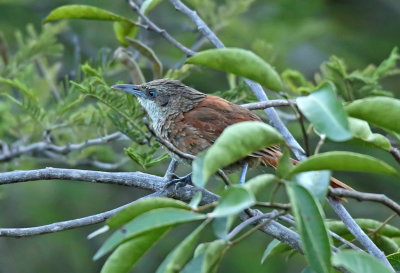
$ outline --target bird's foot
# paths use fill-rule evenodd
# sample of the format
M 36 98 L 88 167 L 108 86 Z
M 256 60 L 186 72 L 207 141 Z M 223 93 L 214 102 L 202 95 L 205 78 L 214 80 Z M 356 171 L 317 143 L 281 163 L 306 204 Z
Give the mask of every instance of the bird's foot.
M 175 185 L 175 189 L 186 186 L 187 185 L 192 185 L 192 175 L 191 173 L 185 176 L 181 177 L 180 177 L 174 174 L 172 174 L 170 179 L 167 182 L 164 187 L 164 189 L 165 189 L 172 185 Z

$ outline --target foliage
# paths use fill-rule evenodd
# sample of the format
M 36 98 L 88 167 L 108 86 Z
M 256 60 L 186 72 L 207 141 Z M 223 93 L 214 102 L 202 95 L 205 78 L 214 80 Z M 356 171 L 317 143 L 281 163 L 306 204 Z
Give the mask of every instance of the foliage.
M 93 19 L 113 22 L 115 38 L 123 48 L 116 49 L 113 60 L 108 56 L 83 62 L 69 77 L 60 64 L 63 48 L 56 37 L 66 29 L 66 23 L 45 24 L 40 34 L 29 24 L 25 36 L 17 31 L 18 51 L 0 65 L 0 138 L 11 145 L 27 145 L 38 141 L 59 145 L 82 142 L 118 131 L 128 137 L 123 143 L 85 150 L 79 155 L 73 153 L 65 155 L 60 164 L 71 162 L 81 167 L 80 161 L 106 158 L 106 161 L 116 162 L 128 157 L 142 169 L 157 166 L 169 156 L 160 151 L 160 146 L 146 128 L 145 116 L 137 100 L 130 95 L 111 90 L 110 85 L 120 81 L 136 83 L 161 78 L 183 79 L 197 73 L 198 65 L 224 71 L 230 88 L 215 93 L 236 103 L 247 102 L 255 99 L 240 77 L 247 77 L 281 94 L 284 98 L 293 98 L 309 129 L 304 132 L 304 137 L 321 139 L 313 155 L 296 165 L 290 158 L 289 148 L 282 135 L 270 126 L 260 122 L 243 122 L 229 127 L 211 147 L 196 157 L 193 163 L 193 183 L 200 188 L 204 187 L 215 172 L 251 154 L 256 157 L 265 156 L 266 147 L 281 145 L 284 152 L 278 163 L 276 175 L 263 173 L 250 179 L 243 185 L 231 185 L 219 192 L 220 197 L 217 202 L 202 206 L 201 195 L 196 195 L 190 204 L 167 198 L 150 198 L 141 200 L 126 207 L 107 221 L 105 229 L 113 232 L 104 242 L 93 258 L 98 259 L 110 253 L 101 272 L 129 272 L 149 250 L 171 230 L 183 224 L 194 223 L 197 227 L 171 250 L 156 272 L 217 272 L 223 256 L 257 230 L 236 224 L 239 214 L 262 203 L 274 205 L 277 189 L 282 186 L 286 191 L 280 199 L 288 201 L 296 224 L 290 227 L 299 233 L 308 267 L 304 272 L 332 272 L 334 266 L 340 266 L 352 272 L 385 272 L 387 268 L 368 254 L 346 250 L 333 254 L 332 247 L 347 248 L 340 242 L 332 239 L 329 231 L 333 231 L 347 239 L 353 239 L 342 223 L 326 218 L 322 205 L 327 195 L 331 171 L 371 172 L 398 177 L 400 172 L 388 163 L 364 152 L 334 150 L 318 153 L 326 138 L 333 143 L 361 144 L 378 149 L 384 153 L 391 151 L 393 145 L 384 132 L 398 136 L 400 132 L 400 100 L 381 83 L 385 78 L 399 74 L 397 63 L 400 57 L 396 47 L 379 66 L 370 65 L 350 72 L 344 60 L 334 56 L 322 64 L 313 81 L 298 71 L 289 68 L 280 74 L 269 64 L 274 58 L 240 48 L 206 49 L 186 60 L 186 64 L 165 71 L 157 52 L 140 34 L 138 26 L 141 20 L 133 21 L 121 15 L 95 7 L 80 5 L 68 5 L 54 9 L 44 22 L 62 19 Z M 231 23 L 238 15 L 247 10 L 253 1 L 226 1 L 220 5 L 214 1 L 187 0 L 189 4 L 217 31 Z M 385 223 L 368 219 L 359 219 L 358 223 L 384 252 L 395 267 L 399 267 L 399 230 Z M 274 239 L 268 246 L 261 261 L 268 263 L 274 255 L 292 255 L 290 248 Z M 147 15 L 162 1 L 146 0 L 140 10 Z M 254 51 L 272 51 L 262 39 L 253 44 Z M 51 153 L 29 154 L 30 158 L 55 159 Z M 215 233 L 205 241 L 203 234 L 208 228 Z M 268 200 L 264 193 L 271 186 L 275 188 Z

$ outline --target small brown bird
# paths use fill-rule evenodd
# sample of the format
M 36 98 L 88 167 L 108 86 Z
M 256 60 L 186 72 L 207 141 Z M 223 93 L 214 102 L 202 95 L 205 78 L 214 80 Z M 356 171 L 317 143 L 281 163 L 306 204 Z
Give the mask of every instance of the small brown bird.
M 125 84 L 120 84 L 112 86 L 113 89 L 123 91 L 135 95 L 152 120 L 155 133 L 160 138 L 166 140 L 179 150 L 194 156 L 211 146 L 221 134 L 226 127 L 239 122 L 248 121 L 262 121 L 259 117 L 244 107 L 237 105 L 219 97 L 205 94 L 185 85 L 180 82 L 175 80 L 161 79 L 139 85 Z M 223 170 L 229 172 L 241 171 L 240 170 L 246 161 L 250 167 L 255 166 L 262 162 L 267 165 L 276 168 L 280 157 L 282 154 L 278 146 L 272 146 L 254 153 L 240 161 L 230 165 Z M 331 186 L 338 187 L 349 188 L 348 186 L 334 178 L 331 178 Z M 172 157 L 179 160 L 190 164 L 191 162 L 170 151 Z M 298 162 L 293 159 L 295 165 Z

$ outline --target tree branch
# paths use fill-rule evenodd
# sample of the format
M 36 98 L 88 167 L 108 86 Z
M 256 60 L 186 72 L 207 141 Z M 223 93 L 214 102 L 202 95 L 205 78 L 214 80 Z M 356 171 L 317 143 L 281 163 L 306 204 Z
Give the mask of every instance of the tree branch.
M 353 198 L 359 201 L 370 201 L 380 203 L 386 206 L 391 209 L 395 212 L 400 216 L 400 205 L 394 201 L 383 194 L 368 193 L 356 191 L 354 190 L 349 190 L 341 188 L 330 188 L 329 191 L 329 195 L 335 197 L 342 197 Z
M 219 200 L 219 196 L 212 193 L 204 189 L 200 189 L 189 185 L 179 188 L 171 187 L 164 189 L 165 183 L 165 178 L 139 172 L 108 172 L 55 168 L 47 168 L 43 169 L 23 171 L 15 171 L 0 173 L 0 185 L 31 181 L 46 180 L 69 180 L 111 184 L 127 186 L 139 188 L 155 192 L 159 192 L 164 196 L 181 200 L 188 203 L 198 191 L 202 191 L 202 196 L 201 205 L 212 203 Z M 10 236 L 15 237 L 28 236 L 51 232 L 55 232 L 73 228 L 97 223 L 105 220 L 114 211 L 113 210 L 104 213 L 78 219 L 56 223 L 44 226 L 25 229 L 0 229 L 0 236 Z M 303 254 L 301 244 L 298 234 L 275 221 L 271 222 L 263 226 L 260 230 L 290 246 Z M 238 215 L 243 222 L 250 217 L 244 212 Z M 262 214 L 262 212 L 255 210 L 249 210 L 252 216 Z M 254 225 L 258 224 L 255 221 Z
M 42 141 L 30 144 L 26 146 L 20 145 L 19 143 L 9 146 L 5 149 L 3 148 L 0 154 L 0 162 L 4 161 L 8 161 L 25 154 L 30 154 L 40 152 L 50 152 L 58 154 L 65 154 L 69 153 L 73 151 L 78 151 L 86 148 L 92 146 L 105 144 L 115 140 L 124 138 L 126 136 L 120 132 L 118 132 L 102 137 L 88 140 L 84 142 L 77 144 L 69 144 L 62 146 L 58 146 L 54 144 L 47 141 Z M 3 147 L 8 144 L 1 143 Z
M 366 250 L 372 255 L 379 259 L 391 269 L 394 270 L 384 254 L 371 240 L 357 224 L 354 220 L 340 203 L 340 202 L 333 198 L 329 197 L 328 196 L 328 200 L 331 206 L 334 210 L 337 215 L 341 218 L 346 227 L 355 237 Z
M 295 104 L 295 100 L 290 100 L 280 99 L 276 99 L 278 100 L 273 100 L 257 102 L 252 103 L 242 104 L 241 106 L 246 108 L 250 110 L 260 110 L 273 107 L 288 106 L 292 105 L 290 104 Z

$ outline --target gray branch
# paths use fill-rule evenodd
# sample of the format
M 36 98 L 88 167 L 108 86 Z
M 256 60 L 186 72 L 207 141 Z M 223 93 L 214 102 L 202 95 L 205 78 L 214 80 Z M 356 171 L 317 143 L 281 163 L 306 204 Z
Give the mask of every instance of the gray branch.
M 335 198 L 328 197 L 328 201 L 335 212 L 341 219 L 350 233 L 354 235 L 355 237 L 360 243 L 370 254 L 374 256 L 380 260 L 390 268 L 394 273 L 394 270 L 383 252 L 379 249 L 356 223 L 353 219 L 340 203 L 340 202 L 334 199 Z
M 368 193 L 356 191 L 354 190 L 349 190 L 341 188 L 330 188 L 329 193 L 330 196 L 337 197 L 344 197 L 351 198 L 355 199 L 359 201 L 368 201 L 377 202 L 382 204 L 393 210 L 395 212 L 400 216 L 400 205 L 394 201 L 383 194 Z
M 30 144 L 25 146 L 21 145 L 19 141 L 14 144 L 9 146 L 3 142 L 2 144 L 3 148 L 0 154 L 0 162 L 4 161 L 8 161 L 23 155 L 27 154 L 31 154 L 40 152 L 44 153 L 46 152 L 50 152 L 58 154 L 67 154 L 73 151 L 77 151 L 82 150 L 88 147 L 98 145 L 102 145 L 118 139 L 126 138 L 126 136 L 120 132 L 118 132 L 102 137 L 88 140 L 84 142 L 77 144 L 68 144 L 63 146 L 59 146 L 54 144 L 47 141 L 42 141 Z
M 219 196 L 212 193 L 204 189 L 200 189 L 189 185 L 176 189 L 172 187 L 164 189 L 166 178 L 139 172 L 108 172 L 54 168 L 46 168 L 44 169 L 21 171 L 16 171 L 0 173 L 0 185 L 32 181 L 49 180 L 69 180 L 111 184 L 127 186 L 144 189 L 164 196 L 181 200 L 186 202 L 190 201 L 196 192 L 202 191 L 202 198 L 201 205 L 208 204 L 219 200 Z M 50 224 L 50 225 L 28 228 L 16 228 L 12 229 L 6 228 L 0 229 L 0 236 L 21 237 L 60 231 L 97 223 L 105 220 L 121 208 L 116 209 L 102 213 L 78 219 Z M 301 243 L 298 234 L 275 221 L 271 221 L 270 223 L 262 227 L 260 230 L 285 243 L 302 253 Z M 240 218 L 243 222 L 250 217 L 245 213 L 241 213 Z M 250 210 L 252 215 L 258 215 L 263 213 L 257 210 Z
M 295 100 L 291 100 L 277 99 L 278 100 L 273 100 L 257 102 L 252 103 L 242 104 L 241 106 L 246 108 L 250 110 L 260 110 L 273 107 L 288 106 L 289 106 L 296 103 Z

